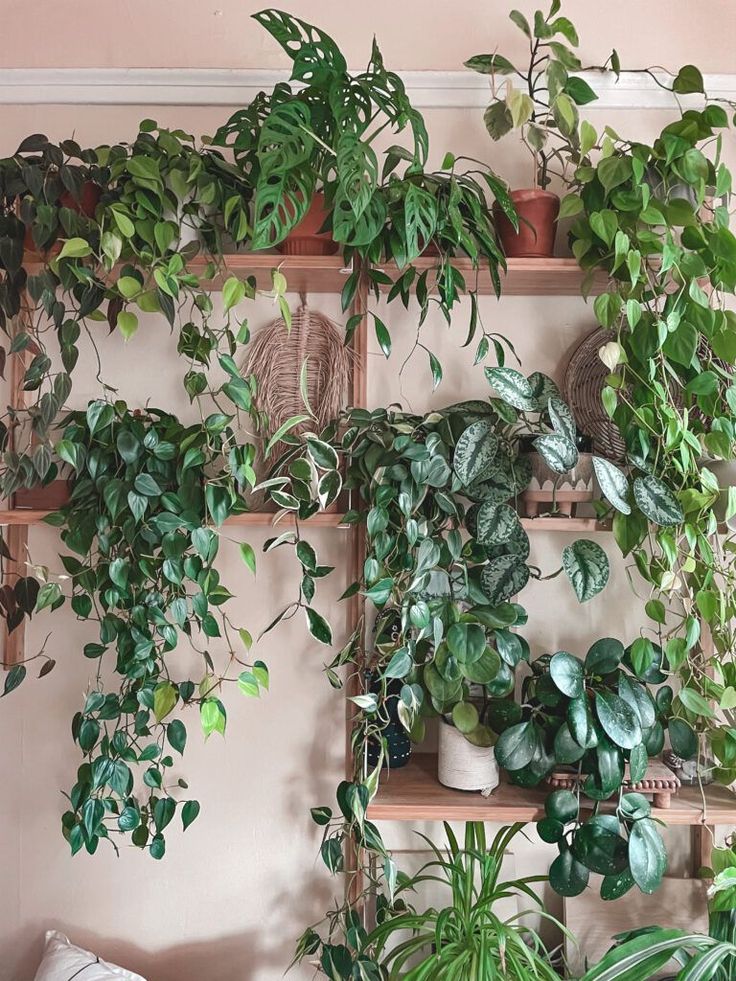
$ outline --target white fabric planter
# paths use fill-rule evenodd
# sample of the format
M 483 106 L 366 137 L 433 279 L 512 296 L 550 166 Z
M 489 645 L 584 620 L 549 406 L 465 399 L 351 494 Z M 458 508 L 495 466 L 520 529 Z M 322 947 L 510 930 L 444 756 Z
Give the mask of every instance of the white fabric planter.
M 439 733 L 438 778 L 443 785 L 454 789 L 470 791 L 480 791 L 487 795 L 499 784 L 499 770 L 493 747 L 480 747 L 472 744 L 452 725 L 440 719 Z

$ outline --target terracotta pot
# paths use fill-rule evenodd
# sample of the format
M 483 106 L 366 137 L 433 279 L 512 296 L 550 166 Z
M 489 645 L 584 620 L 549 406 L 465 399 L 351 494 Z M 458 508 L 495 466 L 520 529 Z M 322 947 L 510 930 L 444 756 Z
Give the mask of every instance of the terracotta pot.
M 70 209 L 89 218 L 94 218 L 97 206 L 100 200 L 102 192 L 100 186 L 91 181 L 85 181 L 82 186 L 78 201 L 69 191 L 64 191 L 59 198 L 59 205 Z
M 504 252 L 508 258 L 532 257 L 545 258 L 553 256 L 556 231 L 560 202 L 558 195 L 541 189 L 523 189 L 511 191 L 511 197 L 519 217 L 519 231 L 516 232 L 498 204 L 494 203 L 493 210 L 498 232 Z
M 17 509 L 46 510 L 55 511 L 69 502 L 71 489 L 71 483 L 66 480 L 60 479 L 51 481 L 48 485 L 26 488 L 19 488 L 13 496 L 12 508 Z
M 339 246 L 334 240 L 330 232 L 319 233 L 328 216 L 325 206 L 325 200 L 323 192 L 316 192 L 313 197 L 312 202 L 304 218 L 299 223 L 276 248 L 281 254 L 292 255 L 331 255 L 337 253 Z
M 88 218 L 93 218 L 102 193 L 101 187 L 91 181 L 85 181 L 82 186 L 78 201 L 69 191 L 63 191 L 58 200 L 58 205 L 69 209 Z M 37 248 L 32 235 L 31 229 L 27 227 L 24 239 L 24 249 L 29 252 L 38 252 Z M 54 243 L 47 252 L 52 254 L 59 251 L 61 247 L 59 243 Z

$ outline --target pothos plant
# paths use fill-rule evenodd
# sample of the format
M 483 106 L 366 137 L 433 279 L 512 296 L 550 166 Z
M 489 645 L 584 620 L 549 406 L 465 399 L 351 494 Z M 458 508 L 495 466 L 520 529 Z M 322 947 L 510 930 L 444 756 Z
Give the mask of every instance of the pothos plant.
M 45 581 L 37 597 L 36 610 L 57 608 L 68 602 L 79 619 L 95 624 L 97 636 L 85 645 L 83 654 L 96 667 L 81 710 L 73 717 L 72 734 L 84 757 L 61 824 L 73 854 L 83 848 L 93 854 L 102 839 L 114 844 L 129 834 L 132 843 L 160 859 L 165 853 L 165 830 L 178 812 L 185 830 L 200 812 L 197 800 L 179 798 L 187 783 L 170 777 L 175 755 L 185 752 L 187 725 L 175 714 L 178 709 L 197 711 L 204 735 L 226 730 L 225 690 L 232 684 L 251 697 L 268 687 L 268 671 L 264 663 L 244 661 L 252 640 L 247 630 L 232 624 L 224 606 L 232 596 L 214 567 L 223 520 L 244 510 L 242 488 L 253 483 L 252 448 L 237 445 L 228 416 L 215 412 L 198 424 L 185 426 L 172 415 L 154 409 L 132 413 L 124 402 L 92 401 L 85 410 L 68 414 L 56 453 L 71 469 L 73 486 L 69 503 L 45 520 L 61 529 L 61 540 L 71 552 L 60 557 L 66 575 L 39 569 Z M 183 638 L 200 656 L 200 666 L 191 677 L 182 671 L 179 646 Z M 244 542 L 239 546 L 246 566 L 256 568 L 253 549 Z M 119 683 L 115 690 L 106 690 L 109 663 Z M 61 586 L 69 581 L 71 597 Z
M 734 493 L 719 475 L 726 461 L 734 460 L 736 393 L 731 367 L 736 356 L 736 321 L 726 302 L 736 287 L 736 239 L 728 227 L 731 175 L 721 158 L 721 130 L 729 124 L 724 107 L 710 102 L 701 110 L 687 110 L 650 145 L 625 141 L 609 128 L 604 141 L 604 155 L 595 167 L 579 168 L 567 210 L 579 213 L 571 233 L 572 249 L 585 271 L 605 270 L 611 286 L 594 301 L 595 314 L 612 339 L 600 351 L 610 373 L 602 393 L 603 405 L 626 441 L 624 467 L 599 460 L 598 480 L 613 513 L 613 533 L 624 555 L 630 555 L 649 590 L 646 607 L 657 642 L 664 648 L 666 664 L 682 685 L 672 705 L 679 724 L 672 748 L 686 759 L 706 750 L 716 760 L 716 777 L 728 785 L 736 775 L 736 746 L 731 735 L 729 714 L 736 703 L 733 618 L 736 610 L 732 537 L 719 538 L 714 505 L 723 497 L 725 516 L 736 511 Z M 690 66 L 679 73 L 679 91 L 702 91 L 702 76 Z M 652 660 L 654 647 L 643 642 L 638 653 L 642 664 Z M 717 720 L 714 704 L 727 712 L 728 726 Z M 715 650 L 708 652 L 708 632 Z
M 542 840 L 558 844 L 559 855 L 550 868 L 550 885 L 564 896 L 576 896 L 587 886 L 590 871 L 603 875 L 601 894 L 604 899 L 617 899 L 636 884 L 646 894 L 656 890 L 666 869 L 666 852 L 648 801 L 641 794 L 624 791 L 625 768 L 633 785 L 645 777 L 649 758 L 661 752 L 664 742 L 664 727 L 672 705 L 672 689 L 664 685 L 653 697 L 645 680 L 631 669 L 631 655 L 617 639 L 605 638 L 594 642 L 583 660 L 563 650 L 534 660 L 531 674 L 523 680 L 521 704 L 512 704 L 499 719 L 501 731 L 495 749 L 499 764 L 509 772 L 513 782 L 535 787 L 559 765 L 569 768 L 577 789 L 552 791 L 545 804 L 546 815 L 537 825 Z M 616 814 L 599 811 L 600 803 L 617 794 Z M 592 816 L 581 811 L 581 796 L 594 800 Z
M 391 893 L 397 867 L 384 848 L 378 829 L 364 816 L 379 783 L 382 759 L 369 774 L 366 769 L 367 747 L 378 743 L 394 710 L 414 740 L 422 739 L 427 716 L 448 714 L 468 739 L 479 745 L 491 745 L 495 737 L 485 710 L 496 696 L 508 693 L 514 685 L 513 670 L 529 653 L 528 645 L 515 629 L 527 622 L 523 608 L 511 600 L 538 571 L 528 568 L 529 540 L 511 503 L 529 482 L 529 466 L 519 454 L 515 436 L 526 413 L 500 398 L 459 403 L 423 417 L 386 409 L 351 409 L 345 420 L 341 448 L 346 457 L 346 485 L 355 495 L 355 509 L 344 515 L 347 523 L 366 522 L 367 552 L 360 580 L 348 587 L 345 598 L 362 592 L 373 608 L 395 612 L 399 628 L 372 652 L 364 650 L 362 624 L 326 668 L 332 684 L 342 685 L 340 669 L 347 666 L 359 690 L 351 699 L 357 710 L 351 729 L 355 774 L 338 788 L 339 815 L 327 807 L 314 808 L 312 817 L 325 828 L 321 854 L 331 872 L 354 872 L 344 864 L 344 843 L 375 853 L 381 871 L 364 870 L 369 888 L 382 881 Z M 318 951 L 328 960 L 334 955 L 335 935 L 350 928 L 350 903 L 328 914 L 328 937 L 323 941 L 311 927 L 301 939 L 298 957 Z M 550 379 L 522 377 L 526 411 L 545 404 L 557 421 L 570 418 Z M 542 428 L 537 442 L 558 471 L 565 457 L 571 467 L 576 459 L 574 437 Z M 479 713 L 476 696 L 480 693 L 483 704 Z

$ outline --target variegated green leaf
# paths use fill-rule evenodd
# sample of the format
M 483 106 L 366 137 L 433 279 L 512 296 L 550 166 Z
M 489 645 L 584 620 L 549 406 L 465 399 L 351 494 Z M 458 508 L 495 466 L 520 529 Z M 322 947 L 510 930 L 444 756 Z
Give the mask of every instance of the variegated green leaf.
M 681 506 L 668 486 L 652 475 L 646 475 L 635 479 L 633 487 L 634 497 L 639 508 L 650 521 L 661 526 L 673 526 L 684 522 L 684 515 Z
M 561 399 L 559 388 L 552 378 L 541 372 L 534 372 L 528 376 L 528 382 L 532 391 L 532 397 L 534 404 L 534 411 L 541 413 L 547 409 L 551 399 Z
M 551 423 L 556 433 L 566 438 L 574 444 L 577 434 L 577 429 L 574 417 L 568 405 L 560 398 L 554 396 L 549 399 L 547 407 Z
M 631 507 L 627 500 L 629 489 L 626 477 L 621 470 L 608 460 L 598 457 L 593 457 L 593 465 L 597 481 L 604 496 L 616 510 L 627 515 L 631 513 Z
M 486 377 L 500 399 L 512 406 L 523 411 L 536 411 L 537 401 L 534 396 L 531 384 L 522 374 L 514 369 L 503 367 L 485 368 Z
M 530 575 L 529 570 L 524 561 L 519 556 L 511 554 L 494 559 L 483 569 L 481 576 L 481 588 L 491 604 L 495 606 L 510 599 L 523 589 L 527 583 Z
M 609 576 L 609 564 L 606 554 L 600 546 L 589 540 L 581 539 L 566 547 L 563 551 L 563 568 L 575 591 L 577 597 L 580 602 L 586 602 L 596 595 L 606 586 Z
M 480 479 L 490 470 L 498 449 L 498 438 L 491 423 L 486 420 L 480 420 L 467 427 L 457 441 L 454 453 L 453 462 L 456 474 L 462 483 L 466 486 Z
M 534 441 L 534 446 L 550 468 L 557 473 L 563 474 L 569 471 L 576 465 L 578 458 L 578 452 L 574 442 L 566 437 L 555 433 L 541 436 Z
M 511 536 L 519 523 L 519 519 L 515 510 L 509 505 L 486 502 L 481 504 L 475 516 L 476 539 L 482 544 L 489 545 L 497 545 L 505 543 Z

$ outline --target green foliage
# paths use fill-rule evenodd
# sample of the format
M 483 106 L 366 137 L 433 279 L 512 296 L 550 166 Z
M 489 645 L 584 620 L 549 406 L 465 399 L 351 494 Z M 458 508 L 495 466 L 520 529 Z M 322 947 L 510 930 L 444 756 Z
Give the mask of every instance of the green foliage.
M 597 95 L 585 80 L 575 74 L 584 68 L 575 50 L 579 42 L 576 29 L 567 17 L 557 16 L 560 6 L 558 0 L 554 0 L 547 15 L 537 10 L 532 26 L 519 11 L 513 10 L 509 17 L 529 41 L 529 65 L 518 66 L 500 53 L 477 55 L 464 62 L 467 68 L 493 77 L 493 99 L 484 113 L 485 124 L 491 138 L 496 141 L 513 131 L 519 131 L 521 138 L 534 157 L 535 165 L 534 182 L 544 189 L 556 173 L 566 176 L 568 168 L 590 165 L 588 154 L 598 139 L 590 123 L 579 119 L 578 107 L 597 100 Z M 615 50 L 609 60 L 614 68 L 618 65 L 618 59 Z
M 130 413 L 125 403 L 94 402 L 64 418 L 62 440 L 76 463 L 70 502 L 60 510 L 61 538 L 70 552 L 61 559 L 71 583 L 71 607 L 80 619 L 96 624 L 97 640 L 86 645 L 83 654 L 101 665 L 110 660 L 118 680 L 117 690 L 104 691 L 102 666 L 73 722 L 71 731 L 85 758 L 68 797 L 70 808 L 63 816 L 62 828 L 74 854 L 83 847 L 92 854 L 102 838 L 114 843 L 117 835 L 131 833 L 133 845 L 147 848 L 154 859 L 164 856 L 165 830 L 180 807 L 184 829 L 197 817 L 197 801 L 180 801 L 166 779 L 174 763 L 167 747 L 183 755 L 187 741 L 186 725 L 172 713 L 192 706 L 199 711 L 203 733 L 224 732 L 227 714 L 221 697 L 231 663 L 251 668 L 240 675 L 239 688 L 249 695 L 268 685 L 265 664 L 247 665 L 240 649 L 230 646 L 231 624 L 223 605 L 232 597 L 213 565 L 218 551 L 218 529 L 227 516 L 243 511 L 241 474 L 232 472 L 228 463 L 235 438 L 227 417 L 210 416 L 199 425 L 185 426 L 169 414 L 152 409 L 145 413 Z M 180 676 L 177 655 L 182 637 L 201 653 L 201 672 L 192 678 Z M 218 672 L 210 645 L 213 638 L 224 639 L 227 651 L 224 670 Z M 58 606 L 68 600 L 59 593 Z M 135 774 L 142 776 L 142 791 Z
M 377 899 L 377 926 L 368 934 L 362 927 L 353 925 L 348 915 L 346 926 L 347 945 L 322 942 L 314 931 L 307 931 L 300 944 L 299 955 L 319 953 L 324 973 L 338 981 L 356 978 L 405 978 L 409 981 L 465 975 L 469 972 L 480 978 L 504 977 L 512 981 L 552 981 L 558 977 L 540 936 L 515 915 L 507 920 L 501 917 L 496 907 L 504 897 L 522 895 L 541 904 L 530 887 L 544 877 L 523 877 L 509 882 L 502 877 L 503 854 L 523 826 L 519 824 L 502 828 L 491 842 L 487 842 L 483 823 L 466 824 L 463 846 L 457 840 L 449 824 L 445 824 L 447 843 L 445 851 L 424 839 L 435 855 L 412 877 L 399 873 L 392 889 L 387 888 Z M 416 889 L 429 880 L 441 884 L 448 903 L 445 907 L 419 910 L 413 906 Z
M 495 749 L 498 763 L 509 771 L 512 781 L 523 786 L 536 786 L 559 765 L 569 766 L 577 785 L 576 792 L 556 791 L 548 796 L 539 831 L 544 840 L 556 843 L 560 853 L 550 869 L 550 884 L 560 895 L 577 896 L 587 885 L 590 871 L 604 876 L 600 892 L 605 899 L 617 898 L 635 884 L 647 894 L 657 888 L 666 868 L 666 853 L 656 825 L 650 818 L 651 807 L 642 795 L 623 791 L 624 768 L 628 763 L 634 782 L 643 779 L 650 749 L 660 742 L 667 718 L 660 708 L 667 703 L 652 696 L 645 682 L 626 668 L 626 653 L 621 642 L 607 637 L 594 643 L 583 662 L 566 651 L 542 657 L 531 663 L 532 674 L 523 680 L 522 710 L 513 726 L 503 721 Z M 595 813 L 587 818 L 580 813 L 580 794 L 600 802 L 618 794 L 616 814 Z

